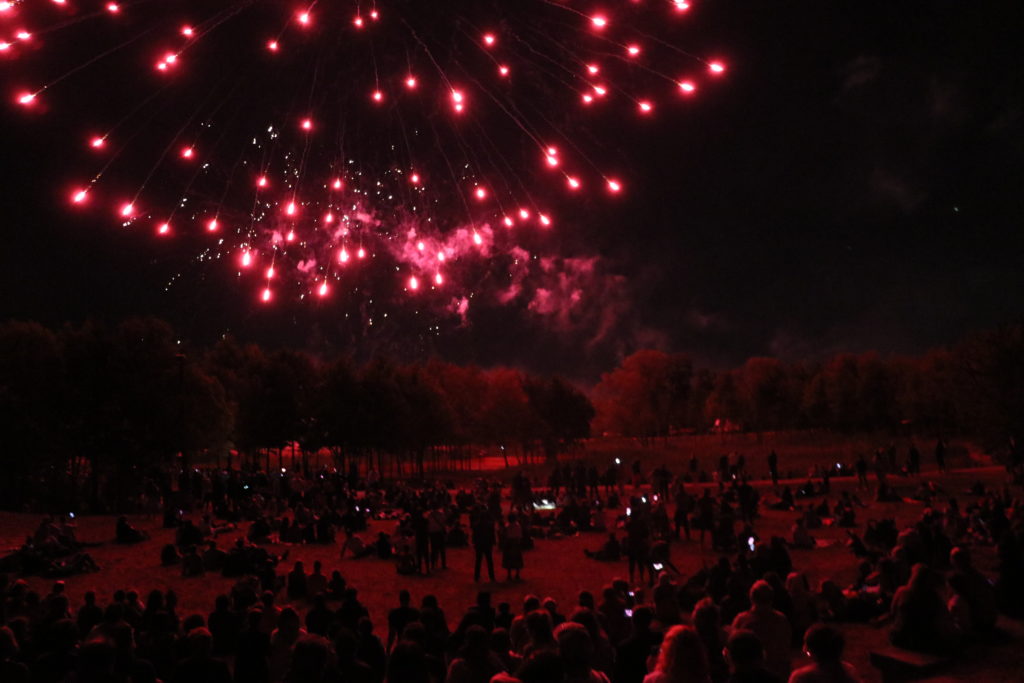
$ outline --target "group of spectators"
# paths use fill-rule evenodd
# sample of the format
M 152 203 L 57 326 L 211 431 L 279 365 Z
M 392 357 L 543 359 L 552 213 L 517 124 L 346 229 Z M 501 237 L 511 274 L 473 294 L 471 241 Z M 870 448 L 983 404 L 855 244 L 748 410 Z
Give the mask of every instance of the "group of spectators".
M 794 514 L 793 539 L 757 536 L 762 494 L 749 480 L 744 461 L 725 461 L 716 484 L 694 496 L 685 477 L 673 478 L 664 465 L 651 473 L 651 487 L 636 467 L 627 498 L 622 467 L 595 484 L 588 467 L 557 468 L 546 493 L 535 492 L 529 479 L 517 475 L 506 511 L 501 484 L 482 481 L 453 495 L 447 486 L 412 487 L 395 484 L 353 490 L 344 480 L 330 478 L 246 489 L 242 479 L 228 481 L 218 494 L 203 487 L 197 523 L 179 511 L 164 516 L 177 533 L 161 557 L 190 577 L 214 571 L 237 580 L 229 592 L 217 597 L 209 614 L 179 615 L 175 591 L 151 591 L 143 602 L 135 591 L 120 590 L 102 607 L 92 591 L 74 606 L 59 581 L 42 597 L 21 580 L 0 579 L 0 679 L 6 683 L 149 683 L 158 679 L 170 683 L 581 683 L 850 683 L 860 678 L 844 657 L 843 622 L 891 623 L 890 639 L 897 647 L 942 654 L 994 637 L 998 613 L 1024 618 L 1024 505 L 1009 492 L 973 487 L 967 505 L 932 484 L 918 489 L 923 512 L 915 523 L 900 530 L 892 519 L 858 520 L 858 511 L 868 508 L 851 490 L 839 491 L 833 504 L 828 476 L 796 496 L 806 498 L 802 507 L 778 485 L 768 506 Z M 624 539 L 608 528 L 606 544 L 586 556 L 603 561 L 627 561 L 628 578 L 611 580 L 597 595 L 583 590 L 564 614 L 555 599 L 526 595 L 518 611 L 483 592 L 451 623 L 435 595 L 423 594 L 417 607 L 406 589 L 384 620 L 374 620 L 340 570 L 294 562 L 286 574 L 279 570 L 288 556 L 269 553 L 266 543 L 340 543 L 340 558 L 373 556 L 394 559 L 399 572 L 425 574 L 447 568 L 447 546 L 473 545 L 475 578 L 495 580 L 494 551 L 499 549 L 506 580 L 519 580 L 525 552 L 539 535 L 602 529 L 605 509 L 612 508 Z M 847 586 L 827 577 L 813 588 L 793 558 L 816 546 L 811 531 L 831 523 L 845 528 L 859 570 Z M 718 561 L 686 577 L 671 563 L 671 545 L 695 539 L 719 553 Z M 72 521 L 46 519 L 30 541 L 36 548 L 78 548 Z M 995 545 L 998 563 L 994 581 L 977 568 L 971 547 Z M 369 543 L 359 537 L 369 519 L 394 521 L 394 529 Z M 248 523 L 246 533 L 226 552 L 217 546 L 218 532 Z M 139 543 L 146 535 L 121 518 L 114 535 L 119 543 Z M 811 661 L 791 670 L 800 647 Z M 768 464 L 777 480 L 777 455 Z
M 176 592 L 152 590 L 143 601 L 136 591 L 119 590 L 102 606 L 92 590 L 85 593 L 81 603 L 73 606 L 60 580 L 42 597 L 21 581 L 0 580 L 0 679 L 7 683 L 154 683 L 159 680 L 171 683 L 584 683 L 762 683 L 858 680 L 851 666 L 842 660 L 843 636 L 831 626 L 791 620 L 775 607 L 782 599 L 768 580 L 758 580 L 749 589 L 749 603 L 733 618 L 731 631 L 722 630 L 722 611 L 711 594 L 699 597 L 692 582 L 680 587 L 664 574 L 648 600 L 620 579 L 604 587 L 599 603 L 591 593 L 583 590 L 566 616 L 554 599 L 527 595 L 517 615 L 506 602 L 493 607 L 490 593 L 483 591 L 451 626 L 435 595 L 424 595 L 416 607 L 409 592 L 403 589 L 379 632 L 356 591 L 336 570 L 328 580 L 318 563 L 310 575 L 296 562 L 279 593 L 261 590 L 258 577 L 241 577 L 228 593 L 217 597 L 209 614 L 179 614 Z M 791 638 L 799 635 L 812 661 L 791 673 Z

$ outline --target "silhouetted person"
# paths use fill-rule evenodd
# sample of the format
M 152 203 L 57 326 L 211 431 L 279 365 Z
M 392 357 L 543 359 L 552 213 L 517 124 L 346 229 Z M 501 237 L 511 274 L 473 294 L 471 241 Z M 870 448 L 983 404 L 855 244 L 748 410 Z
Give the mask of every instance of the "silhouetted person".
M 270 639 L 268 634 L 261 629 L 263 614 L 261 610 L 251 609 L 246 616 L 246 625 L 238 640 L 234 671 L 234 677 L 235 683 L 269 683 L 269 664 L 268 657 L 270 650 Z
M 661 635 L 651 630 L 651 626 L 654 616 L 653 610 L 646 606 L 639 606 L 634 609 L 632 619 L 632 634 L 617 647 L 614 667 L 613 680 L 617 683 L 642 683 L 647 671 L 647 660 L 657 649 L 661 641 Z
M 420 611 L 410 605 L 411 599 L 409 591 L 402 589 L 399 594 L 399 606 L 391 610 L 388 614 L 388 635 L 387 648 L 390 650 L 397 641 L 409 623 L 420 620 Z
M 804 640 L 804 649 L 812 659 L 813 663 L 794 672 L 789 679 L 789 683 L 860 683 L 860 678 L 855 668 L 847 662 L 843 661 L 842 657 L 845 646 L 845 641 L 841 633 L 830 625 L 818 624 L 809 629 Z
M 303 563 L 299 561 L 294 563 L 293 570 L 287 576 L 287 595 L 288 599 L 293 601 L 303 599 L 307 596 L 307 576 L 304 570 Z
M 783 683 L 779 677 L 764 668 L 764 652 L 762 643 L 753 632 L 743 629 L 733 630 L 729 637 L 724 652 L 730 673 L 727 683 Z
M 985 576 L 973 566 L 969 550 L 964 547 L 956 547 L 951 551 L 950 560 L 953 569 L 953 573 L 949 580 L 952 585 L 954 578 L 962 582 L 963 590 L 961 594 L 969 609 L 971 629 L 980 633 L 990 633 L 995 627 L 998 613 L 995 589 Z
M 213 638 L 208 630 L 204 628 L 198 628 L 190 631 L 187 637 L 187 642 L 190 656 L 179 664 L 172 678 L 170 683 L 230 683 L 231 677 L 227 664 L 213 657 L 211 653 Z
M 749 594 L 751 609 L 741 613 L 734 619 L 732 626 L 734 630 L 741 629 L 752 631 L 762 643 L 765 652 L 766 668 L 781 679 L 788 677 L 790 668 L 790 647 L 792 630 L 787 618 L 773 607 L 775 593 L 768 581 L 758 580 L 751 588 Z
M 941 471 L 946 471 L 946 447 L 942 439 L 940 437 L 936 443 L 934 454 L 937 467 Z
M 495 582 L 493 551 L 496 541 L 495 522 L 486 509 L 479 507 L 472 524 L 472 542 L 475 550 L 474 573 L 474 579 L 477 583 L 480 579 L 481 561 L 486 560 L 487 568 L 490 581 Z

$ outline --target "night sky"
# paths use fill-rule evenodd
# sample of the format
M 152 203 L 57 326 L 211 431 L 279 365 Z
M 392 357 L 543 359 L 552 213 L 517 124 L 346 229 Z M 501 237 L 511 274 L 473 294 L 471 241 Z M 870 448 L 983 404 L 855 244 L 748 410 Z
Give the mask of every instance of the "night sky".
M 561 212 L 560 226 L 543 250 L 550 262 L 529 302 L 504 305 L 483 295 L 474 299 L 466 316 L 395 305 L 388 319 L 377 318 L 373 327 L 333 306 L 285 302 L 263 307 L 226 272 L 190 263 L 188 255 L 67 210 L 65 194 L 69 114 L 54 113 L 37 121 L 7 106 L 0 112 L 2 243 L 0 250 L 0 316 L 35 319 L 49 324 L 150 313 L 167 319 L 192 343 L 208 343 L 229 331 L 244 340 L 317 351 L 385 352 L 409 359 L 436 354 L 454 361 L 516 366 L 591 380 L 638 347 L 690 352 L 698 363 L 727 367 L 755 354 L 815 359 L 839 351 L 917 352 L 1020 317 L 1024 298 L 1024 75 L 1018 2 L 793 0 L 696 0 L 694 52 L 714 51 L 730 65 L 725 81 L 701 92 L 694 105 L 617 135 L 615 146 L 630 184 L 626 196 L 612 202 L 596 198 Z

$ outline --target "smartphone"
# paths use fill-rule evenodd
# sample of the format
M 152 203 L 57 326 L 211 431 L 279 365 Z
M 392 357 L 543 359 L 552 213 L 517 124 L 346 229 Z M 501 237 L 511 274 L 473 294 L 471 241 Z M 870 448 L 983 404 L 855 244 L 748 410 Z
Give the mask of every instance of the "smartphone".
M 747 542 L 748 547 L 751 552 L 755 551 L 755 541 L 754 537 L 748 537 Z
M 631 609 L 626 609 L 625 611 L 625 615 L 630 618 L 633 616 L 633 610 Z
M 635 597 L 635 592 L 631 591 L 629 591 L 628 594 L 628 596 L 632 598 Z
M 75 513 L 70 511 L 69 516 L 71 519 L 75 519 Z
M 653 563 L 652 565 L 655 571 L 661 571 L 664 567 L 664 565 L 660 563 Z

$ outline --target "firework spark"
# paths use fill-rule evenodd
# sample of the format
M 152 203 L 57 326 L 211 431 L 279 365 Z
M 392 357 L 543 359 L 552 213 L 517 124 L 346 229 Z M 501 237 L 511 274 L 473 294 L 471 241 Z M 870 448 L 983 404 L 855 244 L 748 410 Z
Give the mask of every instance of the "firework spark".
M 555 226 L 553 207 L 565 212 L 592 187 L 619 196 L 626 184 L 589 151 L 599 143 L 589 131 L 591 119 L 617 126 L 629 119 L 663 119 L 674 95 L 695 95 L 702 79 L 722 78 L 728 68 L 721 58 L 705 60 L 685 52 L 676 37 L 685 26 L 692 2 L 673 0 L 582 10 L 573 2 L 542 0 L 454 0 L 443 4 L 380 0 L 376 3 L 288 3 L 281 0 L 169 0 L 156 3 L 0 0 L 0 57 L 15 83 L 21 66 L 39 82 L 22 84 L 9 97 L 28 116 L 61 115 L 49 104 L 80 100 L 74 119 L 92 157 L 82 159 L 82 181 L 70 194 L 70 204 L 107 209 L 122 226 L 148 225 L 162 238 L 197 237 L 202 260 L 224 260 L 253 284 L 262 302 L 277 302 L 280 293 L 328 298 L 361 261 L 371 260 L 390 270 L 408 293 L 458 284 L 450 270 L 462 259 L 489 259 L 514 246 L 510 234 Z M 562 174 L 564 182 L 552 184 L 547 170 Z M 257 260 L 269 265 L 259 273 L 249 269 Z

